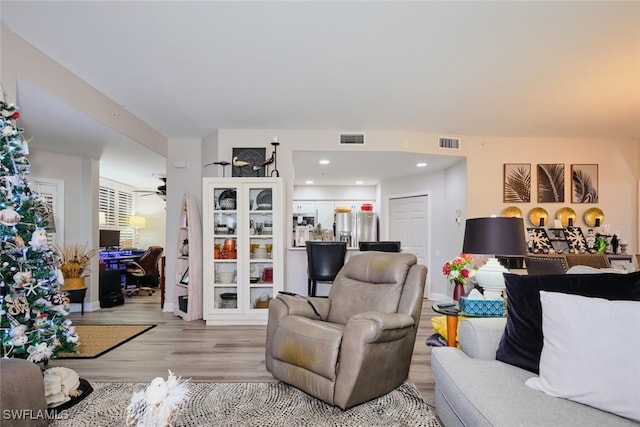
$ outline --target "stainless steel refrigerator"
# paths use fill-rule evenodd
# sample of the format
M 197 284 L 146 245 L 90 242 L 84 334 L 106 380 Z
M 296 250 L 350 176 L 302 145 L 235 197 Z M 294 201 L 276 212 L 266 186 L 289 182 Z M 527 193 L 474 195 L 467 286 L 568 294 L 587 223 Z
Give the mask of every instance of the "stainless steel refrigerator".
M 348 247 L 358 248 L 360 241 L 378 241 L 378 223 L 377 214 L 371 211 L 362 211 L 354 213 L 335 213 L 334 229 L 335 239 L 338 241 L 343 241 L 347 242 Z

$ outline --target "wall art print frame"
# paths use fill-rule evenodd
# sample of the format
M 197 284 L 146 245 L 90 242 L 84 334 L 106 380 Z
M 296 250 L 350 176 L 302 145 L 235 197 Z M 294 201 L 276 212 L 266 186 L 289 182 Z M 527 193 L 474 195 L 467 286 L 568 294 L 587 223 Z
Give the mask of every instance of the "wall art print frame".
M 531 200 L 531 164 L 517 163 L 504 163 L 503 188 L 503 203 L 529 203 Z
M 264 165 L 266 153 L 266 148 L 232 148 L 232 177 L 265 177 L 265 167 Z
M 538 203 L 557 203 L 564 202 L 565 184 L 565 164 L 537 164 L 537 199 Z
M 598 182 L 598 164 L 571 164 L 571 203 L 598 203 L 599 199 Z

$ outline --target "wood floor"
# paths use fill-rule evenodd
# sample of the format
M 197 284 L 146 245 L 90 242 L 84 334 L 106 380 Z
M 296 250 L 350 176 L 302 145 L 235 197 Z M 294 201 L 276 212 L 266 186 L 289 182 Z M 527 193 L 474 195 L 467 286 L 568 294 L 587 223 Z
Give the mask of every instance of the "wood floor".
M 76 324 L 158 324 L 156 328 L 95 359 L 57 359 L 50 362 L 48 366 L 64 366 L 75 370 L 81 377 L 91 382 L 135 382 L 148 383 L 155 377 L 166 377 L 168 369 L 177 375 L 199 382 L 270 382 L 275 381 L 265 367 L 264 347 L 266 326 L 206 326 L 203 320 L 187 322 L 172 314 L 161 311 L 159 292 L 153 296 L 134 296 L 127 298 L 125 304 L 117 307 L 103 309 L 85 314 L 73 313 L 68 317 Z M 436 315 L 431 308 L 431 303 L 425 299 L 410 371 L 409 380 L 418 387 L 427 403 L 434 405 L 434 386 L 430 364 L 431 348 L 425 345 L 425 339 L 434 332 L 429 318 Z

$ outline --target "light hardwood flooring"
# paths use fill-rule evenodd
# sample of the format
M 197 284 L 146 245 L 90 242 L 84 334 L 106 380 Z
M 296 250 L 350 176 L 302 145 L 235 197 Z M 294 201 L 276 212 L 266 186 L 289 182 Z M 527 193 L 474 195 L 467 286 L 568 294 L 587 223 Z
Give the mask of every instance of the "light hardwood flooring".
M 87 324 L 134 324 L 158 324 L 155 328 L 109 352 L 95 359 L 54 359 L 48 366 L 64 366 L 75 370 L 81 377 L 91 382 L 132 382 L 148 383 L 155 377 L 166 377 L 167 369 L 184 378 L 190 378 L 195 382 L 270 382 L 275 381 L 265 367 L 264 347 L 266 326 L 207 326 L 203 320 L 187 322 L 171 313 L 161 312 L 159 292 L 151 296 L 141 295 L 127 298 L 124 305 L 81 314 L 73 312 L 69 317 L 76 325 Z M 417 386 L 427 403 L 434 405 L 434 384 L 430 367 L 431 348 L 425 345 L 426 338 L 434 332 L 430 320 L 436 314 L 431 310 L 431 301 L 425 300 L 408 380 Z

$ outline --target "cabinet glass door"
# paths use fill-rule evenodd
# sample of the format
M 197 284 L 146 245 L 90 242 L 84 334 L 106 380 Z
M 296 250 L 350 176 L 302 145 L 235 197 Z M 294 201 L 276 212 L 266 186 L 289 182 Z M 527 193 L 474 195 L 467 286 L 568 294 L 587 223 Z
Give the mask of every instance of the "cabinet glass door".
M 214 308 L 222 310 L 238 310 L 238 283 L 237 278 L 238 274 L 238 237 L 237 233 L 238 223 L 238 187 L 224 185 L 211 188 L 212 194 L 211 200 L 214 204 L 213 215 L 213 252 L 214 266 L 213 270 Z
M 273 190 L 271 186 L 264 186 L 251 184 L 246 193 L 247 203 L 250 207 L 249 214 L 249 243 L 248 247 L 249 273 L 247 285 L 250 309 L 266 309 L 270 300 L 273 296 L 274 265 L 273 260 L 274 249 L 273 226 Z

